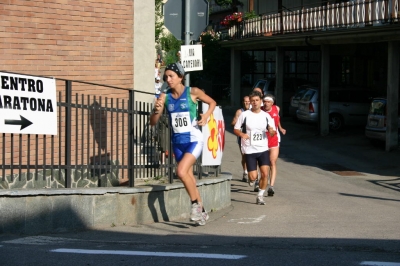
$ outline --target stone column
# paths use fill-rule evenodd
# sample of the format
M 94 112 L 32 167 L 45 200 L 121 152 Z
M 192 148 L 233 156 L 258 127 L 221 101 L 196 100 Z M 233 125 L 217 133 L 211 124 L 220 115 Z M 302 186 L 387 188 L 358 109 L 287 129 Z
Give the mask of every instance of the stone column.
M 283 103 L 283 87 L 284 67 L 284 51 L 282 47 L 276 47 L 276 66 L 275 79 L 276 77 L 275 84 L 275 88 L 274 95 L 276 99 L 276 103 L 275 104 L 280 107 L 280 116 L 283 117 L 283 113 L 284 108 Z
M 155 15 L 149 16 L 149 14 L 155 14 L 155 5 L 154 1 L 133 1 L 134 9 L 135 11 L 133 29 L 134 27 L 133 48 L 134 79 L 133 81 L 134 89 L 154 93 L 154 85 L 155 81 L 154 76 L 155 61 L 153 56 L 154 52 L 155 37 L 154 35 Z M 152 102 L 154 99 L 154 95 L 150 94 L 137 93 L 134 100 L 139 101 Z
M 231 48 L 231 75 L 230 79 L 231 93 L 231 105 L 236 107 L 240 107 L 241 103 L 241 60 L 240 51 L 234 50 L 234 48 Z
M 330 53 L 328 45 L 321 45 L 321 84 L 318 107 L 319 121 L 319 132 L 321 136 L 325 136 L 329 134 L 329 83 L 330 75 L 329 77 L 330 67 Z
M 399 83 L 399 42 L 395 41 L 389 41 L 388 44 L 388 60 L 387 93 L 387 100 L 386 131 L 386 145 L 385 150 L 390 151 L 398 148 L 398 115 Z

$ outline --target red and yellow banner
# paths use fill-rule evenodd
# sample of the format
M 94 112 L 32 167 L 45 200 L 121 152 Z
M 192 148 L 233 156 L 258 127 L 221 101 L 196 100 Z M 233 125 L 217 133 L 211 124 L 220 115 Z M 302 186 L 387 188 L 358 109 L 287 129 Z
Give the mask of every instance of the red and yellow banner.
M 202 155 L 202 165 L 206 166 L 217 165 L 221 165 L 224 148 L 225 142 L 225 125 L 224 121 L 221 107 L 217 106 L 214 111 L 210 116 L 208 121 L 206 125 L 202 127 L 203 138 L 204 140 L 204 145 Z M 208 104 L 202 103 L 202 107 L 203 113 L 207 112 L 208 108 Z

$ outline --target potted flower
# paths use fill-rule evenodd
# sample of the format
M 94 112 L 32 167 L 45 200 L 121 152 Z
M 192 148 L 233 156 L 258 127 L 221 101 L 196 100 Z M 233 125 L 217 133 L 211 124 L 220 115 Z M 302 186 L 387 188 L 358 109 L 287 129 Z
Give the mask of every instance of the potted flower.
M 228 26 L 232 26 L 241 22 L 242 22 L 243 18 L 243 14 L 240 12 L 234 12 L 233 14 L 229 15 L 226 16 L 220 23 L 221 25 L 226 27 Z
M 233 20 L 236 22 L 241 22 L 243 19 L 243 14 L 240 12 L 236 12 L 232 14 Z

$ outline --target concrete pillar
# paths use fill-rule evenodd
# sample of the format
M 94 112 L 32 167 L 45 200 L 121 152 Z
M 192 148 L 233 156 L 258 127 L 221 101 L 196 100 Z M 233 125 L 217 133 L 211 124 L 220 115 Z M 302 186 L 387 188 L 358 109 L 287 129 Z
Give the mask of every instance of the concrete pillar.
M 276 84 L 275 88 L 274 95 L 276 99 L 276 105 L 280 107 L 281 111 L 279 116 L 283 117 L 283 88 L 284 67 L 284 49 L 281 47 L 276 47 L 276 61 L 275 84 Z
M 388 64 L 387 91 L 387 102 L 386 131 L 386 145 L 385 150 L 390 151 L 398 148 L 398 115 L 399 83 L 399 42 L 395 41 L 390 41 L 392 42 L 388 42 Z
M 155 17 L 154 15 L 150 16 L 147 14 L 154 14 L 155 10 L 155 5 L 154 1 L 133 1 L 135 13 L 133 26 L 134 30 L 133 47 L 133 63 L 134 72 L 133 89 L 154 93 L 154 75 L 155 57 L 154 50 L 155 38 L 154 33 Z M 152 102 L 155 96 L 151 94 L 135 93 L 135 100 L 138 101 Z M 149 59 L 144 60 L 145 54 Z
M 330 67 L 330 54 L 328 45 L 321 45 L 321 83 L 319 99 L 319 105 L 318 109 L 319 117 L 319 132 L 321 136 L 325 136 L 329 134 L 329 83 L 330 75 L 329 77 Z
M 241 103 L 241 60 L 240 51 L 234 50 L 234 48 L 231 48 L 231 75 L 230 79 L 231 93 L 231 101 L 230 101 L 232 106 L 240 107 Z

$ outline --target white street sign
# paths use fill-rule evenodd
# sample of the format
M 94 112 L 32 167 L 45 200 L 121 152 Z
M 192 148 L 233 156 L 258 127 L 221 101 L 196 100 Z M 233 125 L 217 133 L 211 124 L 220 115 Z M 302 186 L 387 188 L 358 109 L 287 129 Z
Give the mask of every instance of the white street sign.
M 182 45 L 181 48 L 181 53 L 180 57 L 181 59 L 181 63 L 185 71 L 186 72 L 203 70 L 202 45 Z
M 0 72 L 0 132 L 5 133 L 30 134 L 38 134 L 57 135 L 57 113 L 56 88 L 55 79 L 15 74 Z

